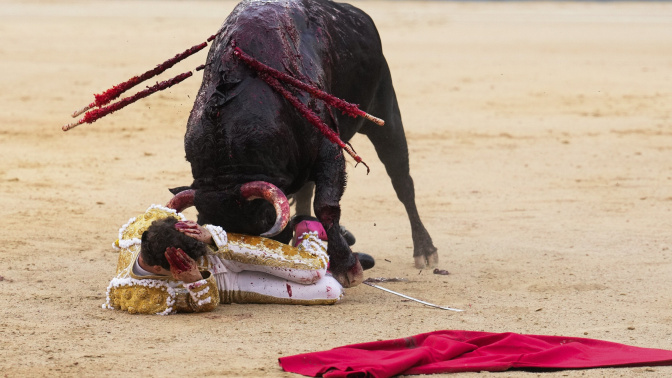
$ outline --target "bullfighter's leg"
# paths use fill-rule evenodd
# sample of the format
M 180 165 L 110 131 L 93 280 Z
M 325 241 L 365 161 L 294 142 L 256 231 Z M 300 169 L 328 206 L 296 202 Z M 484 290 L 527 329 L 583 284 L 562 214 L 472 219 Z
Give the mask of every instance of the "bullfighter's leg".
M 438 264 L 438 256 L 437 249 L 433 244 L 431 237 L 420 219 L 415 200 L 414 184 L 410 175 L 408 149 L 400 113 L 391 80 L 387 71 L 388 79 L 382 80 L 375 103 L 371 113 L 385 117 L 386 124 L 382 126 L 367 124 L 360 131 L 368 137 L 374 146 L 379 157 L 386 169 L 398 198 L 404 204 L 411 225 L 414 253 L 415 266 L 420 269 L 427 266 L 434 267 Z
M 311 181 L 305 184 L 298 192 L 293 195 L 295 202 L 295 212 L 296 216 L 311 216 L 311 207 L 313 195 L 315 187 L 315 183 Z M 354 245 L 356 241 L 354 234 L 347 229 L 341 224 L 340 229 L 341 234 L 345 237 L 347 244 L 350 246 Z M 368 265 L 374 266 L 371 261 Z
M 221 303 L 260 303 L 264 304 L 273 303 L 282 304 L 291 303 L 304 305 L 325 304 L 334 304 L 341 298 L 343 290 L 339 284 L 333 277 L 325 276 L 313 284 L 302 284 L 269 274 L 255 271 L 242 271 L 237 273 L 229 272 L 226 277 L 219 280 L 221 299 Z
M 317 217 L 322 224 L 327 234 L 328 240 L 328 247 L 327 252 L 330 258 L 330 271 L 343 287 L 353 287 L 363 282 L 363 268 L 352 252 L 340 230 L 340 201 L 344 191 L 346 180 L 344 156 L 340 148 L 325 139 L 320 149 L 320 156 L 313 174 L 315 179 L 315 191 L 314 210 Z

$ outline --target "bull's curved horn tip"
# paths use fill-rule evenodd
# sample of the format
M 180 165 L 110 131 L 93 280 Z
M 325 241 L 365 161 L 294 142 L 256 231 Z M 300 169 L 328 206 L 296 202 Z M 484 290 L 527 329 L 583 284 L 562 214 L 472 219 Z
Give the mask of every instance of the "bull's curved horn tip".
M 277 235 L 286 227 L 289 222 L 290 212 L 290 208 L 288 200 L 282 190 L 270 183 L 262 181 L 256 181 L 244 184 L 241 188 L 241 194 L 246 200 L 251 200 L 259 198 L 263 198 L 274 206 L 276 213 L 276 220 L 271 229 L 260 235 L 264 237 L 271 237 Z

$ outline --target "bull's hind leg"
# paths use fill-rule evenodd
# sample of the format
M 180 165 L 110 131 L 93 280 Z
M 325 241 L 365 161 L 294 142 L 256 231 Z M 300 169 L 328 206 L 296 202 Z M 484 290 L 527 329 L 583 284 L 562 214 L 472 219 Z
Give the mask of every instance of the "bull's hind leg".
M 415 201 L 414 183 L 410 175 L 408 149 L 399 109 L 390 78 L 381 84 L 372 114 L 385 116 L 386 125 L 382 126 L 368 124 L 361 130 L 371 141 L 374 146 L 379 157 L 386 169 L 398 198 L 404 204 L 411 225 L 414 253 L 415 266 L 420 269 L 427 266 L 434 267 L 438 264 L 438 256 L 437 249 L 433 244 L 431 237 L 422 222 L 419 215 Z

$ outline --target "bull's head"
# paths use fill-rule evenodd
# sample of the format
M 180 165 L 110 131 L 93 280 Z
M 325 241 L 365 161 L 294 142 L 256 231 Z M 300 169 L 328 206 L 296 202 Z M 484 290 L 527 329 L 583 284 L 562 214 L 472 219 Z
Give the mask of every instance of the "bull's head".
M 189 207 L 196 206 L 199 213 L 199 223 L 221 225 L 225 230 L 249 234 L 259 234 L 264 237 L 272 237 L 279 234 L 286 226 L 289 220 L 290 212 L 288 200 L 282 191 L 276 186 L 264 181 L 254 181 L 242 185 L 236 193 L 225 191 L 206 191 L 190 189 L 179 192 L 165 205 L 180 212 Z M 260 199 L 266 201 L 254 201 Z

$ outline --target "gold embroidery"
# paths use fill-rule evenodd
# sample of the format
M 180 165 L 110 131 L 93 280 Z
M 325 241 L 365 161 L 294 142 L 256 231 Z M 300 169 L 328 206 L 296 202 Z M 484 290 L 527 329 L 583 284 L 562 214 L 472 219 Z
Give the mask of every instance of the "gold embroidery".
M 132 267 L 135 261 L 135 258 L 139 252 L 140 248 L 138 245 L 134 245 L 128 248 L 120 249 L 119 254 L 117 268 L 116 272 L 118 276 L 120 274 L 125 270 L 127 270 L 130 266 L 132 270 Z M 126 272 L 127 275 L 131 272 Z
M 220 255 L 225 259 L 247 264 L 310 270 L 318 270 L 326 268 L 327 261 L 326 254 L 323 256 L 263 237 L 229 233 L 228 236 L 229 247 L 227 251 L 223 251 Z M 259 253 L 253 253 L 237 252 L 234 250 L 251 250 Z
M 136 284 L 127 286 L 119 285 L 121 286 L 109 288 L 110 305 L 116 309 L 127 311 L 132 314 L 139 313 L 150 314 L 164 312 L 168 307 L 167 303 L 170 296 L 165 287 L 142 287 L 138 288 Z
M 122 235 L 122 239 L 127 240 L 136 238 L 140 239 L 142 237 L 142 233 L 150 226 L 153 221 L 169 217 L 173 217 L 177 219 L 181 219 L 176 214 L 160 208 L 152 208 L 143 214 L 137 216 L 135 221 L 127 226 Z

